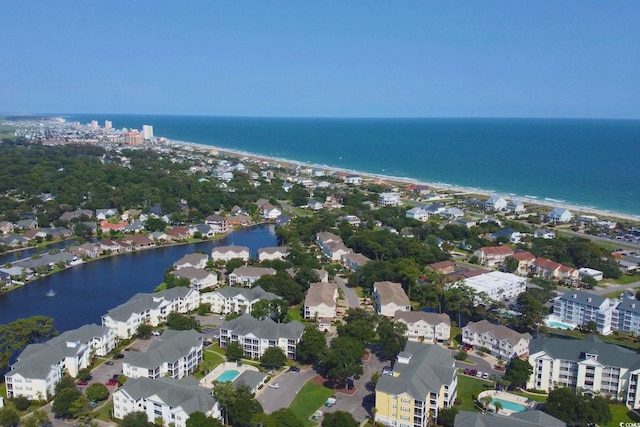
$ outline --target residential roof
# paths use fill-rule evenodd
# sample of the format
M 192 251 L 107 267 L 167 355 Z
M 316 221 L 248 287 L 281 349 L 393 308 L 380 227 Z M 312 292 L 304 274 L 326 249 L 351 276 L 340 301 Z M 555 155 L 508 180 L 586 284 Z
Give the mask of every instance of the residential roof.
M 402 320 L 408 323 L 414 323 L 419 321 L 423 321 L 431 325 L 437 325 L 443 323 L 450 325 L 450 319 L 448 315 L 444 313 L 436 313 L 420 311 L 409 311 L 397 310 L 394 316 L 395 321 Z
M 264 299 L 269 300 L 273 300 L 281 298 L 273 293 L 265 291 L 262 287 L 258 286 L 253 288 L 239 287 L 229 286 L 221 288 L 216 291 L 219 294 L 224 298 L 234 298 L 240 295 L 249 301 L 255 301 Z
M 536 259 L 534 255 L 527 251 L 516 251 L 512 256 L 515 260 L 520 261 L 532 261 Z
M 173 272 L 175 276 L 188 279 L 197 279 L 201 280 L 206 278 L 214 274 L 216 274 L 205 270 L 193 267 L 184 267 Z
M 185 331 L 165 330 L 157 341 L 152 342 L 149 346 L 147 352 L 130 352 L 125 363 L 137 367 L 152 369 L 158 367 L 167 362 L 174 362 L 189 354 L 192 349 L 202 345 L 202 334 L 193 330 Z
M 263 384 L 267 375 L 267 374 L 257 371 L 245 370 L 237 377 L 232 382 L 235 388 L 241 385 L 247 385 L 252 391 L 261 384 Z
M 247 266 L 242 266 L 233 270 L 232 274 L 241 277 L 254 277 L 258 278 L 265 275 L 274 275 L 278 272 L 272 268 L 261 267 Z
M 477 322 L 468 322 L 464 329 L 468 328 L 479 334 L 485 333 L 489 333 L 497 339 L 498 341 L 507 340 L 513 344 L 517 343 L 522 339 L 532 339 L 531 335 L 528 333 L 521 334 L 505 326 L 493 324 L 486 320 L 482 320 Z
M 383 281 L 381 282 L 374 282 L 374 286 L 375 292 L 379 295 L 380 303 L 383 305 L 390 303 L 394 303 L 398 305 L 409 306 L 410 304 L 409 298 L 407 296 L 400 283 L 398 283 L 387 281 Z
M 566 301 L 571 301 L 582 304 L 587 306 L 596 307 L 600 307 L 608 298 L 592 293 L 587 292 L 578 290 L 571 290 L 564 293 L 559 299 Z
M 515 252 L 508 246 L 493 246 L 489 247 L 484 247 L 480 248 L 480 251 L 488 255 L 502 255 L 507 256 L 512 254 Z
M 208 260 L 208 255 L 199 253 L 191 253 L 193 254 L 188 254 L 183 256 L 182 258 L 175 262 L 174 261 L 174 266 L 179 266 L 187 264 L 196 265 L 202 262 L 203 260 L 206 261 Z
M 137 293 L 126 302 L 108 311 L 107 316 L 116 321 L 126 322 L 135 313 L 141 313 L 147 310 L 157 308 L 168 301 L 186 297 L 188 293 L 192 291 L 190 288 L 182 287 L 175 287 L 163 291 L 151 294 L 143 293 Z
M 528 410 L 518 413 L 514 413 L 509 416 L 492 412 L 482 413 L 477 412 L 461 411 L 455 416 L 454 427 L 549 427 L 566 427 L 565 423 L 539 410 Z
M 413 342 L 407 342 L 403 352 L 403 356 L 408 356 L 409 362 L 405 364 L 396 360 L 393 366 L 394 376 L 388 375 L 382 375 L 376 384 L 376 390 L 393 395 L 408 394 L 417 400 L 424 400 L 429 393 L 440 393 L 442 386 L 451 384 L 458 373 L 450 356 L 450 351 L 437 345 L 429 345 Z
M 617 345 L 605 343 L 594 335 L 588 337 L 580 340 L 565 338 L 537 338 L 530 341 L 529 346 L 529 355 L 542 351 L 555 359 L 571 360 L 576 362 L 584 359 L 584 353 L 594 354 L 598 354 L 598 362 L 605 366 L 620 367 L 630 369 L 636 369 L 640 368 L 640 355 L 634 351 Z
M 616 310 L 629 312 L 636 313 L 640 314 L 640 302 L 634 298 L 622 298 L 618 305 L 617 304 Z
M 230 253 L 228 252 L 234 253 L 249 252 L 249 248 L 244 246 L 237 246 L 232 245 L 228 246 L 222 246 L 216 247 L 212 249 L 212 253 Z
M 163 377 L 156 379 L 142 378 L 130 379 L 117 391 L 130 396 L 133 400 L 145 399 L 155 395 L 167 405 L 173 408 L 181 407 L 188 414 L 198 411 L 205 413 L 213 409 L 217 402 L 212 395 L 211 390 L 194 384 L 194 378 L 188 377 L 177 381 L 168 377 Z
M 303 324 L 298 321 L 292 321 L 288 323 L 277 323 L 270 319 L 258 320 L 254 318 L 249 314 L 245 314 L 232 320 L 223 322 L 220 328 L 232 331 L 234 335 L 239 335 L 244 336 L 252 334 L 257 338 L 276 340 L 281 338 L 299 340 L 304 330 Z
M 275 247 L 269 247 L 258 249 L 258 254 L 269 254 L 288 253 L 289 248 L 286 246 L 279 246 Z
M 336 304 L 335 298 L 337 289 L 337 283 L 311 283 L 307 292 L 304 305 L 307 306 L 317 306 L 321 304 L 324 304 L 328 306 L 332 306 Z

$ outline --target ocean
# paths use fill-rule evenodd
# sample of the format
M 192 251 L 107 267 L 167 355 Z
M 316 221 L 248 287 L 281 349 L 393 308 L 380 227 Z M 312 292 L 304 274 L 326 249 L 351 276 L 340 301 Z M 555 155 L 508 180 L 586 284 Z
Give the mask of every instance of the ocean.
M 156 115 L 74 114 L 62 116 L 70 120 L 86 123 L 95 119 L 102 125 L 105 119 L 112 120 L 114 127 L 141 128 L 143 124 L 153 125 L 155 135 L 175 140 L 191 142 L 314 164 L 426 182 L 473 188 L 496 193 L 509 197 L 531 197 L 545 202 L 576 205 L 608 211 L 640 216 L 640 120 L 550 119 L 467 119 L 396 119 L 259 118 Z

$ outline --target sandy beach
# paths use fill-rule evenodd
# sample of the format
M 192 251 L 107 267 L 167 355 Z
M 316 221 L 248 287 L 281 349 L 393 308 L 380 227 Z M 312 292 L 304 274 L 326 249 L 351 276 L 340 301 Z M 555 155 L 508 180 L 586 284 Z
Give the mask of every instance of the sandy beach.
M 597 216 L 601 220 L 608 219 L 630 221 L 636 223 L 640 222 L 640 216 L 637 216 L 600 209 L 575 205 L 561 201 L 557 201 L 546 199 L 541 199 L 524 196 L 502 194 L 476 188 L 439 183 L 420 181 L 416 179 L 375 174 L 324 165 L 308 163 L 289 159 L 268 156 L 204 144 L 182 141 L 163 139 L 169 144 L 177 144 L 190 147 L 197 150 L 211 153 L 216 152 L 221 155 L 234 158 L 249 158 L 255 161 L 263 161 L 273 165 L 279 165 L 285 168 L 295 166 L 312 167 L 326 170 L 333 173 L 346 173 L 360 176 L 364 179 L 401 187 L 411 184 L 430 187 L 435 191 L 459 195 L 475 195 L 489 197 L 494 194 L 498 194 L 507 199 L 521 200 L 523 203 L 541 208 L 550 208 L 560 207 L 570 210 L 576 215 L 580 214 Z

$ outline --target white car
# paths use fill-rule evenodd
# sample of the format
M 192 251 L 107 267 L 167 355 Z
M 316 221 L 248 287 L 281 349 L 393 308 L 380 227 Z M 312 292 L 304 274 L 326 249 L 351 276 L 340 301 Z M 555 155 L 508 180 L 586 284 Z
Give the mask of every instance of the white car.
M 483 372 L 482 371 L 478 371 L 476 374 L 476 378 L 482 378 L 483 374 Z
M 277 389 L 281 388 L 280 387 L 279 383 L 270 383 L 269 386 L 269 388 Z
M 484 374 L 483 372 L 482 378 L 486 380 L 490 379 L 489 378 L 489 373 L 485 372 Z

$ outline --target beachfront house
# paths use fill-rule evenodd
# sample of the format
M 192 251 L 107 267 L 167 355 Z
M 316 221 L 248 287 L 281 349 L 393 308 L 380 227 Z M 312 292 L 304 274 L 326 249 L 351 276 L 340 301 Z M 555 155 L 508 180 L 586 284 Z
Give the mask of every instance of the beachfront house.
M 556 207 L 550 211 L 547 215 L 547 221 L 555 223 L 566 223 L 570 222 L 573 218 L 573 214 L 568 210 L 564 208 Z
M 391 206 L 392 207 L 400 206 L 401 204 L 400 194 L 396 192 L 384 192 L 379 194 L 378 204 L 383 207 Z
M 496 195 L 491 195 L 484 205 L 484 209 L 488 211 L 493 211 L 502 212 L 506 210 L 508 203 L 506 199 L 500 196 Z

